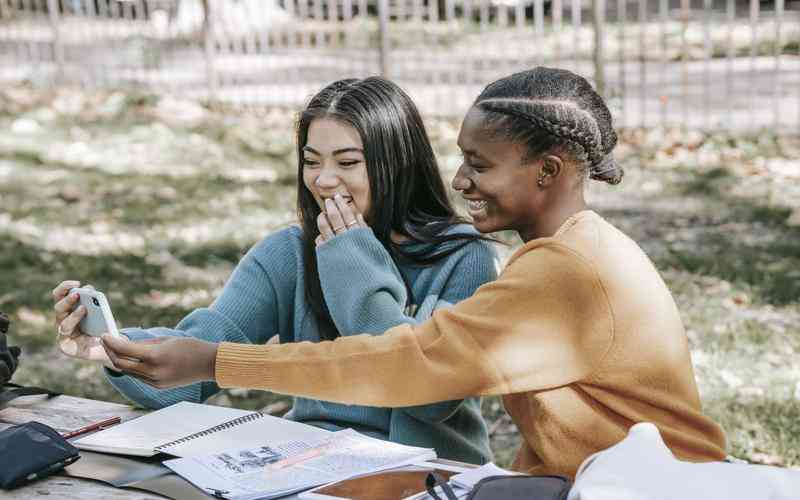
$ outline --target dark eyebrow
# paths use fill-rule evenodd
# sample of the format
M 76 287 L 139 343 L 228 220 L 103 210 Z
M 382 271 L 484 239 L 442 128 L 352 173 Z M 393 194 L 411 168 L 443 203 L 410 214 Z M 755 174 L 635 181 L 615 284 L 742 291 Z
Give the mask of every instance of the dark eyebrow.
M 363 154 L 363 150 L 358 148 L 352 147 L 344 148 L 335 150 L 331 153 L 334 155 L 337 155 L 350 152 L 357 152 Z M 302 147 L 303 151 L 307 151 L 320 156 L 320 153 L 310 146 L 306 145 L 308 146 Z
M 363 150 L 358 148 L 352 147 L 348 148 L 344 148 L 336 150 L 333 151 L 333 155 L 337 155 L 350 152 L 355 152 L 362 153 L 363 155 Z

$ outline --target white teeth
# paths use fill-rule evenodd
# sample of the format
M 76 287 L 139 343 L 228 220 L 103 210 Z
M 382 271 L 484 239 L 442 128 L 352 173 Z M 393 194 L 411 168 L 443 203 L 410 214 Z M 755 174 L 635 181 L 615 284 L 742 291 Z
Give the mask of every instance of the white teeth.
M 481 210 L 486 207 L 487 203 L 487 201 L 483 200 L 468 200 L 467 205 L 470 210 L 476 211 Z

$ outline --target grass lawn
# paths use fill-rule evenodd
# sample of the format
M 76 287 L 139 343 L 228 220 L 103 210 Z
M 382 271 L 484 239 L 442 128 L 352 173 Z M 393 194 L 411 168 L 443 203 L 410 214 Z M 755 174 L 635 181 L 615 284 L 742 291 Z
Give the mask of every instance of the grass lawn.
M 14 320 L 11 343 L 23 346 L 24 354 L 15 382 L 46 386 L 69 394 L 122 402 L 95 365 L 64 358 L 55 351 L 51 289 L 63 279 L 81 279 L 107 292 L 117 320 L 125 326 L 171 326 L 194 308 L 207 305 L 219 292 L 238 259 L 256 240 L 294 220 L 295 178 L 292 144 L 292 115 L 283 111 L 237 113 L 144 95 L 66 91 L 48 93 L 17 88 L 0 91 L 0 308 Z M 683 314 L 705 410 L 726 428 L 732 454 L 752 461 L 800 467 L 800 227 L 800 140 L 770 136 L 744 137 L 653 130 L 622 133 L 619 155 L 628 172 L 620 186 L 593 185 L 588 195 L 593 206 L 642 245 L 661 270 Z M 507 466 L 515 452 L 519 437 L 496 397 L 483 402 L 498 463 Z M 459 160 L 454 146 L 458 123 L 431 120 L 428 126 L 448 182 Z M 257 409 L 285 407 L 286 398 L 258 391 L 230 390 L 213 397 L 212 403 Z M 506 255 L 518 242 L 504 234 L 511 246 L 502 250 Z

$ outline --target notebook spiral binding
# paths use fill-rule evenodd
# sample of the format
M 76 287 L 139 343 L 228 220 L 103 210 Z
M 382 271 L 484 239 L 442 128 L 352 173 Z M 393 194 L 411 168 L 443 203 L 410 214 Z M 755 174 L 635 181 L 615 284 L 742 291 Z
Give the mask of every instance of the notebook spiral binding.
M 176 446 L 195 439 L 205 436 L 258 419 L 262 418 L 266 415 L 259 412 L 255 412 L 223 423 L 210 428 L 158 446 L 153 449 L 156 451 L 162 452 L 171 447 Z

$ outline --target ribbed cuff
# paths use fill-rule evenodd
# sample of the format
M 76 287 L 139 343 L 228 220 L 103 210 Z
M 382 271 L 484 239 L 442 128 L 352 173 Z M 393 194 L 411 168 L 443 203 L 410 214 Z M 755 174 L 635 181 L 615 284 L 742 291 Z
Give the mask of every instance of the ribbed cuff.
M 272 387 L 278 373 L 264 368 L 267 366 L 266 359 L 270 346 L 266 345 L 249 345 L 226 342 L 221 342 L 218 347 L 215 368 L 215 376 L 217 384 L 222 388 L 239 387 L 268 389 Z

